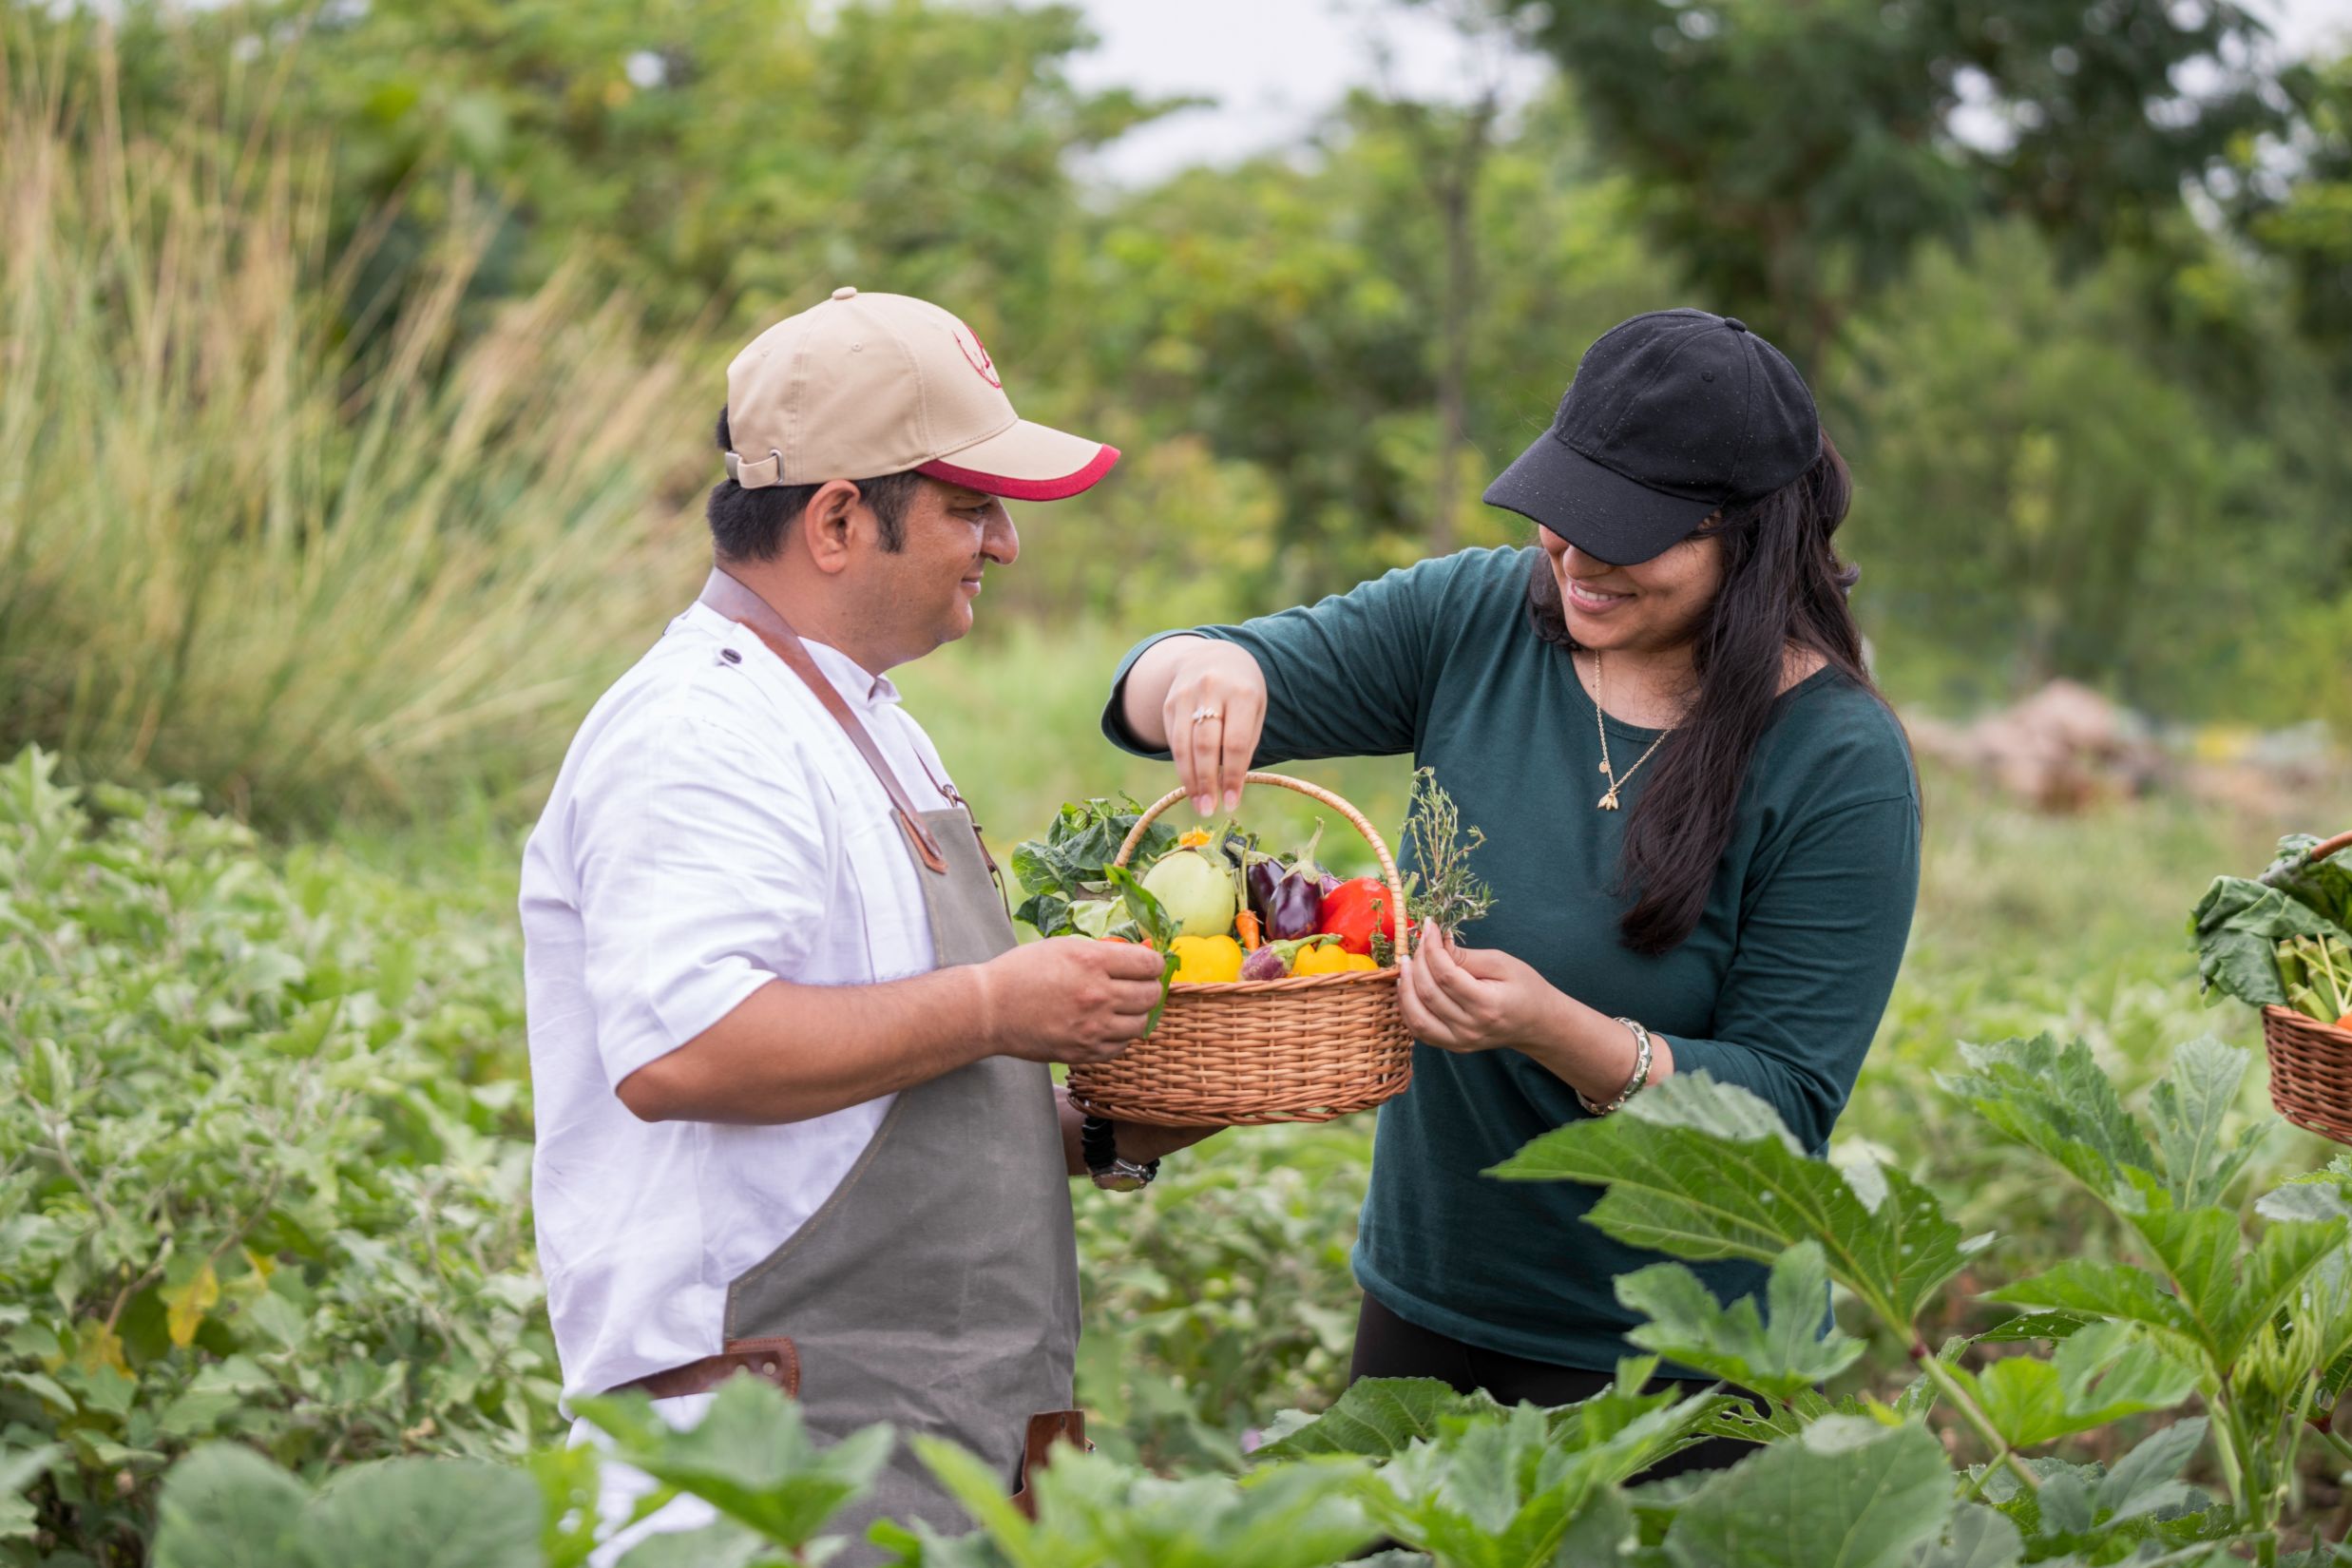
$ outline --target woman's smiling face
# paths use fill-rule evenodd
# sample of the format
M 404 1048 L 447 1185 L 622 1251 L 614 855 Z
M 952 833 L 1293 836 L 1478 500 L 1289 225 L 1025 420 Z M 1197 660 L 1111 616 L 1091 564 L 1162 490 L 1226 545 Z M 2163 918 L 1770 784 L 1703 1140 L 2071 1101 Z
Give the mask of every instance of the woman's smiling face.
M 1632 565 L 1611 564 L 1586 553 L 1546 528 L 1539 528 L 1539 539 L 1558 585 L 1568 631 L 1578 646 L 1655 654 L 1691 642 L 1723 582 L 1721 541 L 1705 532 L 1693 534 L 1653 559 Z

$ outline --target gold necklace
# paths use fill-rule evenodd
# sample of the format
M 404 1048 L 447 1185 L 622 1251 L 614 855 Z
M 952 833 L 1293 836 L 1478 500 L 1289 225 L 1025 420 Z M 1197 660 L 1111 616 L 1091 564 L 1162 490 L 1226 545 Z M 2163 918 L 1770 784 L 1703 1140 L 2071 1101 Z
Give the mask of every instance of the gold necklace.
M 1606 811 L 1620 810 L 1619 790 L 1657 750 L 1673 727 L 1663 730 L 1621 777 L 1616 774 L 1609 756 L 1604 710 L 1605 690 L 1601 651 L 1595 648 L 1596 687 L 1595 703 L 1601 755 L 1598 771 L 1609 779 L 1609 787 L 1597 803 L 1598 809 Z

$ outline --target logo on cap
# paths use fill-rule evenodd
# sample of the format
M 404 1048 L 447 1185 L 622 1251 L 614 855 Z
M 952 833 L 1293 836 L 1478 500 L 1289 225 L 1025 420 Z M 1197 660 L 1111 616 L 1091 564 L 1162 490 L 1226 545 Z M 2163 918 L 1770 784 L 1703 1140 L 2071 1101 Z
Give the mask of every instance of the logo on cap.
M 987 383 L 1001 391 L 1003 384 L 993 366 L 992 358 L 975 333 L 966 324 L 958 320 L 953 335 L 959 348 L 969 364 Z

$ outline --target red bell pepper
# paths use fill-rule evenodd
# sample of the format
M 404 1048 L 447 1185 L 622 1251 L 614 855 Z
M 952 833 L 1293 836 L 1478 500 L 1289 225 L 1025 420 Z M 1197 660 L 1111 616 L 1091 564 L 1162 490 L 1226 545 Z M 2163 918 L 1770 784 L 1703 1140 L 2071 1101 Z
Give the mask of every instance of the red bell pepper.
M 1378 930 L 1393 943 L 1396 935 L 1396 920 L 1388 889 L 1382 879 L 1368 876 L 1346 880 L 1322 896 L 1317 929 L 1339 937 L 1342 946 L 1348 952 L 1369 955 L 1373 931 Z M 1412 928 L 1408 918 L 1405 929 Z

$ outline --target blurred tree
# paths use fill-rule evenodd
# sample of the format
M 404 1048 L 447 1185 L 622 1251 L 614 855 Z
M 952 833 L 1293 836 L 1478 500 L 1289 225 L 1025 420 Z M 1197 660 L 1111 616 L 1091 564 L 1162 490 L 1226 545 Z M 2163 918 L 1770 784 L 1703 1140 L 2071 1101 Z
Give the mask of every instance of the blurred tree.
M 507 224 L 474 285 L 480 294 L 534 286 L 562 262 L 594 259 L 663 327 L 694 320 L 718 300 L 737 328 L 808 304 L 840 282 L 934 296 L 968 314 L 982 334 L 1034 324 L 1050 310 L 1049 239 L 1081 220 L 1068 161 L 1167 109 L 1122 89 L 1083 92 L 1067 79 L 1068 59 L 1093 42 L 1077 9 L 900 0 L 839 8 L 804 0 L 380 0 L 319 8 L 313 0 L 273 0 L 212 10 L 130 0 L 118 22 L 133 116 L 184 115 L 194 101 L 226 94 L 295 136 L 318 133 L 336 162 L 339 236 L 380 221 L 375 271 L 395 279 L 468 191 L 506 203 Z
M 2032 225 L 2015 219 L 1982 234 L 1970 258 L 1938 246 L 1853 329 L 1829 398 L 1850 419 L 1848 449 L 1860 478 L 1855 517 L 1842 543 L 1864 569 L 1855 600 L 1896 687 L 1962 707 L 2029 689 L 2056 675 L 2094 682 L 2158 714 L 2228 713 L 2243 720 L 2283 722 L 2311 711 L 2310 674 L 2278 670 L 2274 630 L 2310 605 L 2352 588 L 2340 498 L 2352 475 L 2341 451 L 2342 403 L 2329 401 L 2280 310 L 2258 311 L 2236 326 L 2261 342 L 2276 371 L 2248 410 L 2167 366 L 2170 347 L 2144 310 L 2156 260 L 2123 255 L 2072 277 Z
M 1085 362 L 1095 393 L 1148 411 L 1151 430 L 1204 434 L 1218 453 L 1260 465 L 1281 490 L 1278 545 L 1256 589 L 1262 603 L 1317 593 L 1427 553 L 1431 496 L 1445 485 L 1460 544 L 1519 538 L 1520 524 L 1476 505 L 1486 480 L 1545 423 L 1584 345 L 1615 320 L 1655 302 L 1656 267 L 1631 221 L 1629 189 L 1593 165 L 1571 106 L 1554 96 L 1535 105 L 1487 152 L 1467 218 L 1479 264 L 1477 310 L 1464 316 L 1461 457 L 1446 470 L 1446 422 L 1440 411 L 1441 310 L 1448 284 L 1446 217 L 1430 199 L 1422 153 L 1388 104 L 1354 98 L 1300 159 L 1263 159 L 1231 171 L 1193 170 L 1118 204 L 1098 243 L 1071 257 L 1065 296 L 1085 335 L 1066 363 Z
M 1456 548 L 1463 488 L 1460 476 L 1468 434 L 1468 381 L 1473 332 L 1480 293 L 1474 220 L 1481 185 L 1505 105 L 1511 66 L 1530 34 L 1526 22 L 1489 0 L 1419 0 L 1449 29 L 1459 56 L 1463 91 L 1442 100 L 1408 95 L 1395 81 L 1393 52 L 1383 34 L 1374 48 L 1377 88 L 1353 95 L 1353 109 L 1360 121 L 1392 128 L 1409 150 L 1443 235 L 1444 268 L 1435 306 L 1435 392 L 1438 452 L 1427 534 L 1428 553 L 1442 555 Z
M 2307 332 L 2342 351 L 2352 351 L 2352 53 L 2322 65 L 2291 70 L 2283 79 L 2302 113 L 2284 138 L 2247 138 L 2239 144 L 2231 191 L 2233 206 L 2253 239 L 2284 267 L 2300 321 Z M 2339 358 L 2352 389 L 2352 353 Z
M 2265 25 L 2235 0 L 1599 0 L 1545 7 L 1541 39 L 1573 77 L 1603 154 L 1635 177 L 1650 221 L 1715 308 L 1747 312 L 1809 369 L 1872 291 L 1897 278 L 1921 240 L 1963 239 L 1973 218 L 1989 211 L 2025 215 L 2075 258 L 2136 242 L 2238 139 L 2285 126 L 2287 110 L 2264 64 Z

